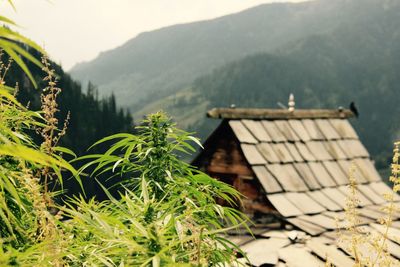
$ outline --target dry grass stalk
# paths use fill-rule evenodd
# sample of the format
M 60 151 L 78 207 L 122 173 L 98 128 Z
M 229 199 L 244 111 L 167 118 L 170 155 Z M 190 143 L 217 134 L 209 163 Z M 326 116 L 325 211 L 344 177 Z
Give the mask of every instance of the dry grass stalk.
M 400 177 L 399 179 L 400 167 L 399 161 L 400 155 L 399 142 L 395 143 L 393 160 L 391 166 L 391 173 L 390 180 L 393 184 L 392 192 L 388 194 L 384 194 L 384 197 L 387 202 L 383 209 L 385 215 L 377 221 L 385 227 L 382 233 L 375 232 L 371 232 L 360 226 L 361 222 L 360 216 L 358 211 L 358 207 L 360 203 L 358 196 L 357 183 L 354 175 L 356 170 L 353 163 L 349 173 L 349 194 L 346 199 L 345 218 L 345 232 L 338 227 L 339 238 L 337 242 L 343 246 L 352 256 L 355 262 L 354 266 L 366 266 L 370 267 L 381 266 L 400 266 L 399 262 L 392 257 L 388 250 L 388 243 L 389 238 L 388 234 L 393 221 L 394 214 L 398 210 L 394 201 L 394 197 L 400 189 Z

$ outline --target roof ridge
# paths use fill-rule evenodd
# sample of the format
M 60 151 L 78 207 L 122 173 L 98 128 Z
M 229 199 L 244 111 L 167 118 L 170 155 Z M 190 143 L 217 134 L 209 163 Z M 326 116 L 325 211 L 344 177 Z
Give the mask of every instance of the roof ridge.
M 286 109 L 273 109 L 251 108 L 213 108 L 207 112 L 207 116 L 211 118 L 221 119 L 268 119 L 272 120 L 277 119 L 323 119 L 340 118 L 345 119 L 349 118 L 354 117 L 354 113 L 348 109 L 297 109 L 293 111 L 290 111 Z

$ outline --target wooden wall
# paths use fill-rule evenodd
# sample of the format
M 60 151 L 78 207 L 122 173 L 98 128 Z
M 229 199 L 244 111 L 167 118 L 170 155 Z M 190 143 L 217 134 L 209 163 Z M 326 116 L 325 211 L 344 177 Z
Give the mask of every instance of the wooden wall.
M 257 213 L 269 213 L 275 210 L 266 200 L 265 193 L 254 174 L 250 166 L 247 162 L 241 150 L 239 142 L 230 128 L 227 121 L 223 121 L 213 134 L 209 138 L 204 145 L 204 151 L 196 158 L 192 164 L 196 166 L 201 170 L 213 177 L 219 180 L 234 186 L 244 197 L 240 208 L 245 212 L 250 215 Z

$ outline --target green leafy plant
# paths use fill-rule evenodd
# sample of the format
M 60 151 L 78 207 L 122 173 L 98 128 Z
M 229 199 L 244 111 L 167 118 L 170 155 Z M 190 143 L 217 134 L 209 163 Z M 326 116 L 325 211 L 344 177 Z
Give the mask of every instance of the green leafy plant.
M 233 205 L 239 197 L 238 192 L 228 185 L 218 181 L 195 169 L 178 158 L 177 153 L 194 151 L 194 147 L 189 142 L 199 143 L 197 139 L 177 128 L 164 113 L 156 113 L 148 117 L 138 129 L 139 135 L 125 134 L 117 134 L 100 140 L 96 145 L 108 142 L 114 142 L 104 154 L 83 156 L 78 160 L 90 160 L 80 171 L 93 167 L 92 177 L 109 171 L 114 179 L 121 179 L 125 187 L 125 191 L 120 193 L 120 200 L 109 195 L 109 201 L 98 203 L 93 200 L 86 202 L 78 198 L 64 211 L 72 218 L 68 225 L 68 231 L 74 233 L 69 260 L 75 264 L 118 266 L 125 265 L 152 266 L 186 264 L 205 266 L 235 261 L 235 250 L 239 249 L 221 236 L 228 231 L 245 225 L 245 217 L 235 209 L 221 206 L 216 203 L 216 198 L 221 198 Z

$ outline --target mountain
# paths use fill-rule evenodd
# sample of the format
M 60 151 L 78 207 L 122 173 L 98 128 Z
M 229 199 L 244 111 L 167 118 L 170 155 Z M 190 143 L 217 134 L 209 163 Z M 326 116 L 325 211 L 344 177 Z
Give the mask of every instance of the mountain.
M 347 105 L 354 100 L 361 113 L 360 118 L 353 121 L 361 138 L 378 162 L 378 167 L 385 167 L 391 150 L 391 141 L 400 136 L 400 128 L 395 119 L 398 113 L 400 56 L 400 0 L 321 0 L 294 4 L 266 4 L 232 15 L 213 20 L 170 27 L 140 35 L 119 48 L 102 54 L 96 60 L 75 67 L 71 73 L 75 77 L 82 80 L 90 80 L 99 85 L 100 91 L 105 94 L 113 90 L 123 106 L 129 107 L 138 116 L 162 108 L 171 113 L 182 126 L 200 133 L 203 138 L 211 132 L 216 122 L 204 118 L 205 110 L 217 106 L 228 106 L 233 103 L 243 107 L 277 107 L 276 101 L 286 103 L 289 93 L 295 93 L 297 107 L 314 107 L 334 108 Z
M 183 87 L 188 86 L 195 78 L 207 73 L 214 68 L 239 58 L 259 52 L 270 52 L 288 43 L 312 34 L 328 32 L 349 18 L 348 11 L 342 12 L 345 2 L 334 0 L 332 1 L 319 1 L 294 4 L 286 3 L 265 4 L 239 13 L 207 21 L 178 25 L 140 34 L 120 47 L 100 54 L 95 60 L 75 66 L 70 72 L 74 78 L 83 82 L 91 81 L 98 86 L 101 94 L 115 93 L 118 102 L 125 107 L 129 107 L 133 111 L 138 111 L 152 101 L 160 99 L 175 92 Z

